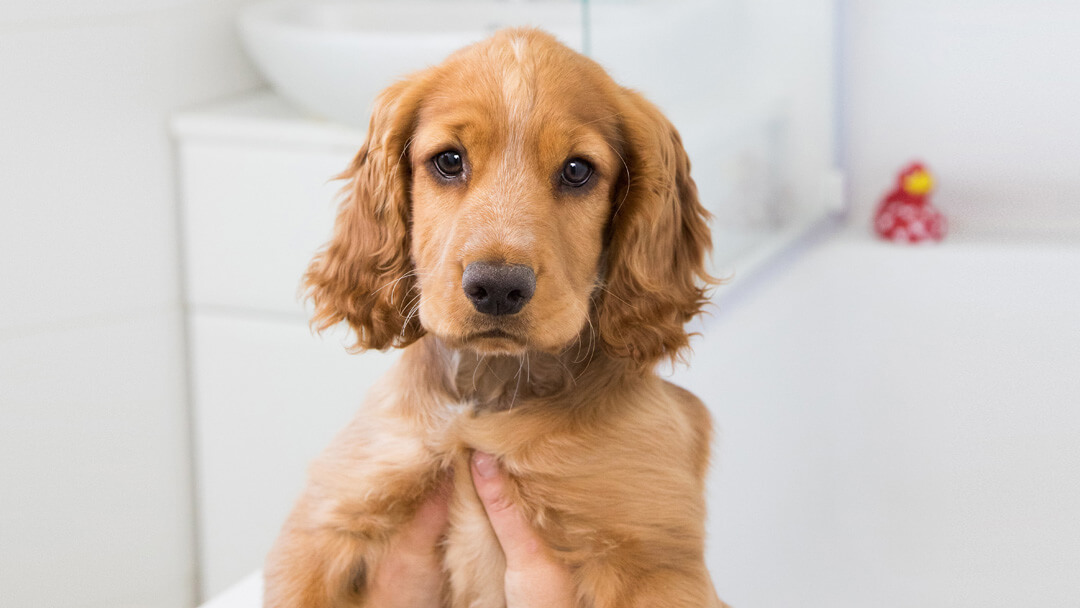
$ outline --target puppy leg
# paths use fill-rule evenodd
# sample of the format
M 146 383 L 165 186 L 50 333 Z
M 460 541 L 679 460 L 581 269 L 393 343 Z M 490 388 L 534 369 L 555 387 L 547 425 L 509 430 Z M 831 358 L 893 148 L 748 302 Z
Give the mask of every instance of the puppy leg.
M 702 565 L 692 570 L 674 570 L 657 572 L 645 577 L 634 584 L 627 602 L 618 605 L 636 608 L 663 606 L 674 608 L 727 608 L 718 597 L 707 570 Z
M 400 532 L 416 516 L 418 508 L 434 483 L 417 478 L 415 490 L 399 494 L 397 500 L 384 494 L 381 501 L 330 504 L 313 498 L 321 493 L 311 487 L 289 518 L 268 557 L 265 570 L 265 608 L 336 608 L 368 606 L 367 597 L 370 583 L 387 560 L 388 552 L 397 550 Z M 436 565 L 442 559 L 433 555 Z
M 653 608 L 657 606 L 672 608 L 728 608 L 718 598 L 705 565 L 679 565 L 671 569 L 657 570 L 642 574 L 632 575 L 613 563 L 604 564 L 586 564 L 577 572 L 581 579 L 580 587 L 588 600 L 587 605 L 596 608 Z
M 302 502 L 292 514 L 269 555 L 264 572 L 265 583 L 264 608 L 320 608 L 361 606 L 368 565 L 373 563 L 377 547 L 370 542 L 343 530 L 337 530 L 317 522 L 308 505 Z
M 334 441 L 312 465 L 308 485 L 268 557 L 265 573 L 265 608 L 332 608 L 365 605 L 367 582 L 381 561 L 397 531 L 413 518 L 424 497 L 438 485 L 442 463 L 424 444 L 411 428 L 397 419 L 364 414 L 359 416 Z

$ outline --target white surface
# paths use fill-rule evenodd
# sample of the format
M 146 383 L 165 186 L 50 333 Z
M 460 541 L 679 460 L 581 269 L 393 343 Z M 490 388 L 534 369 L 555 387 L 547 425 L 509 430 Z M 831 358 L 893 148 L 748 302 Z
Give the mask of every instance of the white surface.
M 252 569 L 259 568 L 303 486 L 308 464 L 328 443 L 351 419 L 371 384 L 386 371 L 398 352 L 348 355 L 339 336 L 313 337 L 303 319 L 288 323 L 275 317 L 261 318 L 252 314 L 238 315 L 195 314 L 191 320 L 193 396 L 196 430 L 200 563 L 203 597 L 211 597 Z
M 263 580 L 260 572 L 255 572 L 248 575 L 200 607 L 201 608 L 262 608 L 263 590 Z
M 1080 38 L 1076 35 L 1080 17 L 1080 3 L 1070 0 L 948 0 L 865 0 L 849 3 L 847 47 L 848 81 L 845 124 L 852 195 L 860 230 L 868 225 L 873 206 L 894 183 L 896 172 L 912 158 L 923 158 L 937 177 L 938 190 L 932 199 L 948 215 L 953 231 L 987 239 L 1078 238 L 1080 227 L 1080 112 L 1075 111 L 1075 100 L 1080 98 Z
M 230 100 L 186 110 L 173 116 L 171 121 L 172 131 L 181 142 L 285 145 L 297 149 L 320 148 L 350 150 L 356 152 L 364 141 L 364 129 L 309 117 L 271 91 L 263 90 L 242 95 Z
M 500 28 L 515 25 L 541 26 L 572 46 L 581 49 L 581 3 L 569 0 L 526 3 L 460 1 L 452 3 L 429 1 L 392 2 L 367 0 L 362 2 L 275 0 L 249 6 L 240 17 L 240 29 L 247 50 L 279 94 L 315 115 L 362 127 L 367 125 L 371 104 L 377 93 L 403 75 L 441 62 L 448 54 L 468 44 L 481 40 Z
M 732 605 L 745 607 L 804 606 L 816 608 L 987 607 L 1026 606 L 1073 608 L 1076 604 L 1075 574 L 1080 567 L 1080 398 L 1080 245 L 997 247 L 974 245 L 908 248 L 867 241 L 834 239 L 799 259 L 709 322 L 689 368 L 677 371 L 676 380 L 701 395 L 712 410 L 718 433 L 710 482 L 709 560 L 720 595 Z M 255 574 L 212 608 L 257 608 L 262 592 Z
M 97 0 L 0 1 L 0 278 L 0 516 L 0 606 L 123 606 L 188 608 L 195 603 L 192 512 L 181 330 L 173 166 L 165 121 L 174 109 L 254 87 L 259 82 L 242 57 L 233 30 L 233 14 L 238 2 Z
M 708 324 L 688 370 L 679 370 L 675 379 L 703 397 L 713 411 L 719 434 L 710 492 L 709 558 L 724 600 L 736 606 L 895 607 L 918 605 L 956 608 L 1029 605 L 1070 608 L 1076 603 L 1076 574 L 1080 567 L 1080 397 L 1080 246 L 992 246 L 949 244 L 940 247 L 904 248 L 866 241 L 835 240 L 806 254 Z

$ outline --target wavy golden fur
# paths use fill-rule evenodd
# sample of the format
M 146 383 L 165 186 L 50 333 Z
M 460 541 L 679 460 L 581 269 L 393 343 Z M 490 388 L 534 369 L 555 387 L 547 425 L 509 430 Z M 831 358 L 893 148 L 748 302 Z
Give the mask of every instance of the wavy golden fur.
M 330 244 L 313 260 L 306 277 L 319 329 L 344 321 L 356 332 L 358 350 L 406 347 L 400 362 L 372 391 L 359 414 L 312 466 L 309 483 L 267 561 L 266 607 L 365 606 L 365 583 L 421 500 L 448 475 L 453 481 L 450 528 L 441 549 L 446 573 L 446 607 L 502 607 L 505 562 L 469 477 L 468 456 L 474 448 L 495 455 L 512 478 L 515 498 L 551 551 L 574 571 L 580 607 L 720 606 L 704 563 L 704 481 L 711 433 L 708 413 L 697 397 L 658 378 L 651 369 L 662 359 L 678 357 L 689 343 L 684 324 L 701 311 L 710 279 L 703 268 L 711 237 L 678 133 L 656 108 L 639 95 L 616 84 L 598 65 L 537 30 L 517 29 L 459 51 L 439 65 L 392 85 L 376 101 L 366 142 L 343 177 L 349 181 Z M 535 272 L 535 293 L 520 312 L 496 316 L 479 312 L 462 290 L 463 270 L 476 261 L 525 266 Z M 569 158 L 587 162 L 593 171 L 585 185 L 569 187 L 559 176 Z M 460 174 L 447 178 L 432 160 L 446 150 L 460 151 L 464 163 Z

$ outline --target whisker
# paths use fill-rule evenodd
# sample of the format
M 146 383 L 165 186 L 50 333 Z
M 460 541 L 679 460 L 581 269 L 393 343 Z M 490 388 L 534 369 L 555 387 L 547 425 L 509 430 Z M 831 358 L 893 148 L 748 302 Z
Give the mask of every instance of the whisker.
M 482 363 L 487 367 L 486 359 L 486 355 L 479 355 L 480 359 L 474 366 L 474 371 L 472 377 L 473 391 L 476 392 L 477 388 L 476 382 L 477 374 L 480 368 L 480 364 Z
M 521 375 L 522 367 L 524 364 L 525 358 L 523 357 L 519 364 L 519 368 L 515 376 L 516 381 L 514 393 L 512 397 L 511 402 L 508 408 L 508 412 L 512 410 L 517 398 L 520 387 L 521 381 Z M 527 356 L 527 350 L 526 352 L 526 358 Z
M 639 308 L 633 305 L 615 294 L 610 290 L 601 284 L 599 288 L 619 301 L 629 307 L 636 312 L 640 312 Z
M 373 291 L 371 295 L 375 295 L 388 287 L 392 287 L 390 302 L 393 304 L 397 284 L 401 281 L 411 277 L 420 277 L 421 275 L 417 269 L 413 269 L 394 280 Z M 431 273 L 424 273 L 426 275 Z
M 417 302 L 422 296 L 422 291 L 416 289 L 416 295 L 411 298 L 404 306 L 404 309 L 407 310 L 411 308 L 413 304 Z
M 605 142 L 619 158 L 625 171 L 627 180 L 626 190 L 618 205 L 617 205 L 612 217 L 617 216 L 623 205 L 628 197 L 631 187 L 632 179 L 628 165 L 623 157 L 616 148 L 609 143 Z
M 576 386 L 577 382 L 575 377 L 572 371 L 566 363 L 561 356 L 559 357 L 555 357 L 555 359 L 560 365 L 566 373 L 566 377 L 568 377 L 573 385 Z M 576 340 L 580 343 L 580 337 Z
M 403 324 L 401 334 L 404 338 L 405 331 L 407 327 L 413 316 L 417 314 L 424 301 L 421 294 L 414 299 L 414 301 L 417 301 L 416 305 L 411 309 L 407 315 Z
M 620 111 L 612 114 L 606 115 L 590 121 L 576 125 L 572 130 L 576 130 L 589 125 L 605 120 L 623 115 Z
M 589 313 L 588 305 L 581 303 L 580 305 L 584 310 L 586 320 L 588 325 L 590 338 L 590 346 L 589 351 L 586 352 L 586 357 L 580 357 L 582 344 L 580 332 L 576 339 L 579 347 L 578 352 L 579 358 L 575 359 L 573 363 L 579 363 L 585 360 L 585 358 L 591 355 L 592 344 L 595 331 L 590 314 Z
M 401 154 L 398 159 L 399 163 L 403 160 L 409 148 L 415 137 L 416 136 L 410 136 L 406 141 L 403 147 Z
M 592 320 L 591 314 L 586 309 L 586 317 L 590 331 L 589 332 L 589 346 L 584 359 L 574 362 L 579 364 L 582 360 L 586 362 L 585 366 L 575 378 L 575 381 L 586 373 L 589 368 L 594 357 L 598 333 L 596 330 Z

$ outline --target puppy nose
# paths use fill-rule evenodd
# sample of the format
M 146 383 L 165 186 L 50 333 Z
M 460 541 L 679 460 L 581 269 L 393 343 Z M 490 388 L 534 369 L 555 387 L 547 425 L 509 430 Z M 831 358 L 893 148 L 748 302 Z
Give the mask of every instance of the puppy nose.
M 531 298 L 535 290 L 535 274 L 530 267 L 522 265 L 511 265 L 482 262 L 472 262 L 465 268 L 462 278 L 462 287 L 466 295 L 478 312 L 494 316 L 508 315 L 519 312 Z

